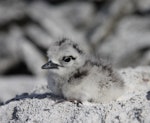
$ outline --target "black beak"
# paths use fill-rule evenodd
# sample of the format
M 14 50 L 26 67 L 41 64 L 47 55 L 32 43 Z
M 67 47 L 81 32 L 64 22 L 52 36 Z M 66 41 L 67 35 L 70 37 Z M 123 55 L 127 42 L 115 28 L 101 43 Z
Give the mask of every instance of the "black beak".
M 53 61 L 49 61 L 40 68 L 45 69 L 58 69 L 59 65 L 52 62 Z

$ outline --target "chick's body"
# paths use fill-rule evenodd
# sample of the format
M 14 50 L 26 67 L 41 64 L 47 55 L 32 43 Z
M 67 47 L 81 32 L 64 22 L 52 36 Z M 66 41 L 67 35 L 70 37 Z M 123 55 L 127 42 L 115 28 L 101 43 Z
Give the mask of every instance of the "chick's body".
M 103 66 L 102 64 L 98 65 L 98 64 L 89 60 L 88 60 L 83 67 L 82 67 L 72 74 L 68 80 L 68 82 L 64 83 L 64 85 L 62 87 L 62 91 L 63 95 L 69 99 L 74 99 L 82 101 L 97 102 L 107 102 L 116 99 L 123 93 L 124 85 L 122 80 L 118 74 L 113 70 L 107 66 Z
M 63 40 L 55 43 L 50 46 L 48 53 L 49 58 L 49 62 L 45 64 L 42 68 L 46 69 L 50 69 L 48 78 L 48 84 L 50 88 L 53 92 L 54 94 L 64 96 L 66 99 L 71 100 L 77 100 L 83 102 L 83 101 L 96 102 L 106 102 L 117 99 L 124 91 L 124 83 L 119 74 L 108 65 L 103 62 L 99 59 L 91 58 L 79 47 L 79 45 L 67 39 Z M 54 68 L 53 66 L 52 68 L 52 64 L 56 67 Z

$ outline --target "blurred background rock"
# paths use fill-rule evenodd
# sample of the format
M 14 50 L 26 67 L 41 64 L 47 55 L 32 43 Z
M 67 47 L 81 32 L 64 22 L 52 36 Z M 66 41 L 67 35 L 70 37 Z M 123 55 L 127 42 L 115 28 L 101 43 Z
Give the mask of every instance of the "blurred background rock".
M 77 0 L 1 0 L 0 3 L 0 94 L 0 102 L 6 101 L 16 95 L 25 92 L 29 93 L 31 89 L 33 89 L 35 85 L 42 84 L 46 84 L 45 71 L 41 70 L 41 66 L 47 61 L 46 53 L 49 43 L 55 41 L 64 37 L 68 37 L 76 41 L 83 42 L 83 44 L 89 46 L 91 54 L 98 54 L 113 64 L 114 67 L 119 68 L 142 66 L 146 66 L 150 65 L 150 0 L 83 0 L 85 1 Z

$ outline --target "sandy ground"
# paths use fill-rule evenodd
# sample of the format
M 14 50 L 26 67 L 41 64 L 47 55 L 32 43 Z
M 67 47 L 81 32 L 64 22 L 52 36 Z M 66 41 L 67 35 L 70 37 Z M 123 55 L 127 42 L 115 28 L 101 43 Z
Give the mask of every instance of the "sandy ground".
M 42 84 L 46 84 L 46 78 L 39 77 L 23 76 L 12 76 L 8 77 L 10 76 L 4 77 L 5 76 L 1 77 L 0 78 L 0 101 L 3 102 L 4 102 L 10 99 L 15 97 L 17 95 L 24 93 L 29 93 L 32 89 L 32 92 L 34 87 L 39 85 L 40 86 Z
M 67 101 L 59 103 L 56 103 L 62 98 L 57 97 L 51 93 L 47 93 L 47 89 L 46 85 L 40 85 L 33 89 L 32 93 L 30 93 L 22 94 L 11 100 L 7 101 L 4 105 L 0 106 L 0 121 L 3 123 L 41 123 L 86 123 L 104 123 L 102 122 L 111 123 L 113 122 L 118 123 L 150 123 L 150 105 L 149 107 L 150 101 L 150 67 L 139 67 L 134 69 L 130 68 L 120 70 L 120 73 L 125 80 L 127 89 L 124 95 L 117 100 L 118 101 L 113 101 L 106 104 L 100 104 L 88 103 L 84 102 L 84 103 L 78 106 L 77 105 Z M 28 87 L 32 87 L 27 84 L 24 88 L 25 89 L 26 87 L 30 90 Z M 17 84 L 18 87 L 21 91 L 21 85 Z

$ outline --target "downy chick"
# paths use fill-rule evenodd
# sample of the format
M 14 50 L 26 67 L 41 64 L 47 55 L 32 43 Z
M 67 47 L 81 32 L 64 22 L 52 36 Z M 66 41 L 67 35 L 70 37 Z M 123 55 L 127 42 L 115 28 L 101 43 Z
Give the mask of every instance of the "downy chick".
M 99 59 L 97 59 L 93 57 L 89 57 L 89 55 L 76 43 L 68 39 L 62 39 L 62 40 L 51 44 L 48 51 L 48 55 L 49 59 L 47 63 L 42 66 L 42 69 L 49 69 L 48 81 L 48 85 L 50 89 L 54 94 L 59 95 L 64 97 L 68 100 L 75 100 L 83 102 L 83 101 L 96 102 L 106 102 L 117 99 L 117 98 L 123 94 L 124 90 L 124 83 L 122 79 L 118 73 L 109 65 L 106 64 Z

